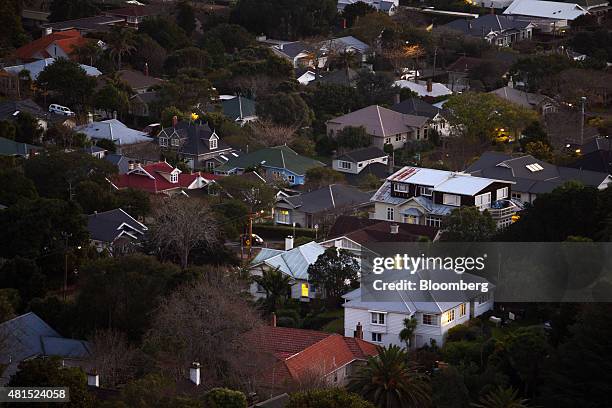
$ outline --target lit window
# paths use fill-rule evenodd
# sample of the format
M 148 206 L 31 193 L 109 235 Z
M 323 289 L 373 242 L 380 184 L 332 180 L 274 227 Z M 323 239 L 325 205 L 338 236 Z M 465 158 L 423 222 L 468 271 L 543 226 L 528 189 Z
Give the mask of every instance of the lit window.
M 382 341 L 382 334 L 380 333 L 372 333 L 371 336 L 371 340 L 372 342 L 381 343 Z
M 387 210 L 387 220 L 393 221 L 394 219 L 394 208 L 390 207 L 388 207 Z
M 309 288 L 308 283 L 302 283 L 301 286 L 301 297 L 305 297 L 305 298 L 309 297 Z
M 417 224 L 417 217 L 413 215 L 406 215 L 405 214 L 403 223 L 413 224 Z
M 384 325 L 385 323 L 385 313 L 373 312 L 371 314 L 371 323 L 377 325 Z
M 436 322 L 435 315 L 427 314 L 423 314 L 422 317 L 422 323 L 425 325 L 436 325 Z
M 462 303 L 459 308 L 459 317 L 462 317 L 466 315 L 466 304 L 464 303 Z
M 290 214 L 288 210 L 282 209 L 276 211 L 276 222 L 278 223 L 285 224 L 289 224 L 290 222 Z
M 504 188 L 497 189 L 496 195 L 496 199 L 499 200 L 501 199 L 508 198 L 508 187 L 504 187 Z
M 442 320 L 443 324 L 447 324 L 455 320 L 455 310 L 453 309 L 444 313 L 443 316 Z

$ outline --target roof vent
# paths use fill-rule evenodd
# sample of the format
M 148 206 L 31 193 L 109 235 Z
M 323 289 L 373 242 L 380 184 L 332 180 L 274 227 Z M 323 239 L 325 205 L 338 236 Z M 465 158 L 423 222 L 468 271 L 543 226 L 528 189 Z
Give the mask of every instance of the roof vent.
M 537 163 L 532 163 L 534 164 L 530 164 L 526 165 L 526 168 L 532 172 L 542 171 L 544 169 L 541 165 Z

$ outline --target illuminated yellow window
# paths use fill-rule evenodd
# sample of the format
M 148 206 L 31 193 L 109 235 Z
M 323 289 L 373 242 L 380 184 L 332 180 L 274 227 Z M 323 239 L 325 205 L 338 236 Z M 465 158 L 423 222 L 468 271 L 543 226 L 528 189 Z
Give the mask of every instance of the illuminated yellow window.
M 302 283 L 301 286 L 301 296 L 304 297 L 309 297 L 309 287 L 308 283 Z
M 453 309 L 454 310 L 450 310 L 444 313 L 442 318 L 443 324 L 447 324 L 455 320 L 455 310 Z

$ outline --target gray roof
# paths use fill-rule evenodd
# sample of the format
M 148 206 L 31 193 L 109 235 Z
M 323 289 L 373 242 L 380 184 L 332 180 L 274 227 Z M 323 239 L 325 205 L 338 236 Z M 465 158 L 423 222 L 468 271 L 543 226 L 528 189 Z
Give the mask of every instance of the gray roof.
M 30 114 L 37 118 L 46 118 L 47 112 L 43 109 L 31 99 L 25 99 L 23 100 L 12 100 L 4 101 L 0 102 L 0 120 L 7 121 L 15 121 L 19 112 L 25 112 Z
M 146 133 L 138 130 L 132 129 L 128 127 L 117 119 L 110 119 L 102 121 L 89 123 L 78 127 L 74 130 L 83 133 L 92 139 L 105 139 L 113 141 L 118 145 L 126 145 L 147 142 L 154 140 Z
M 43 27 L 49 27 L 56 31 L 63 31 L 71 29 L 76 29 L 80 31 L 102 32 L 109 31 L 112 23 L 123 23 L 125 20 L 121 17 L 98 15 L 100 16 L 89 17 L 64 21 L 60 22 L 43 24 Z
M 155 86 L 163 83 L 163 80 L 159 79 L 136 70 L 129 70 L 125 69 L 116 72 L 116 73 L 120 80 L 128 84 L 131 88 L 135 90 L 144 89 L 148 89 Z
M 361 149 L 353 150 L 345 153 L 341 155 L 337 158 L 339 160 L 350 161 L 355 163 L 359 162 L 389 156 L 384 151 L 377 147 L 372 146 Z
M 282 251 L 264 248 L 255 258 L 251 263 L 253 267 L 264 264 L 272 268 L 278 268 L 283 273 L 295 279 L 308 280 L 308 269 L 310 265 L 314 263 L 321 254 L 327 249 L 316 242 L 312 241 L 308 243 L 294 248 L 288 251 Z
M 316 78 L 309 83 L 309 85 L 324 84 L 330 84 L 351 87 L 355 85 L 357 81 L 359 76 L 358 72 L 354 70 L 349 68 L 350 69 L 342 69 L 336 70 L 329 72 L 317 73 Z
M 368 52 L 370 48 L 369 45 L 353 36 L 345 36 L 326 41 L 321 44 L 321 49 L 326 49 L 331 48 L 331 50 L 335 50 L 342 49 L 342 51 L 349 51 L 352 49 L 357 51 L 363 54 Z
M 419 98 L 412 97 L 392 106 L 391 110 L 404 114 L 414 115 L 423 117 L 427 117 L 432 119 L 438 114 L 442 112 L 442 109 L 436 107 L 426 102 Z
M 274 49 L 278 52 L 293 60 L 296 56 L 303 52 L 312 50 L 312 47 L 304 43 L 299 41 L 292 42 L 275 45 Z
M 248 98 L 242 96 L 238 96 L 233 98 L 224 100 L 221 101 L 222 108 L 223 114 L 232 120 L 236 121 L 251 117 L 256 117 L 256 109 L 254 101 Z
M 155 101 L 159 98 L 158 93 L 157 91 L 145 91 L 147 92 L 138 93 L 131 97 L 131 99 L 137 99 L 141 101 L 143 103 L 147 104 L 151 103 Z
M 487 14 L 474 19 L 461 19 L 455 20 L 445 25 L 447 28 L 462 32 L 463 34 L 482 38 L 493 32 L 497 34 L 510 30 L 517 30 L 524 29 L 531 23 L 528 21 L 514 19 L 514 17 L 501 15 Z
M 476 176 L 488 177 L 517 182 L 511 189 L 521 192 L 528 192 L 537 194 L 550 192 L 567 181 L 573 180 L 581 182 L 586 185 L 597 187 L 609 179 L 609 174 L 554 165 L 535 158 L 530 155 L 515 157 L 499 152 L 485 152 L 477 161 L 467 168 L 466 172 Z M 539 170 L 531 171 L 528 167 L 533 164 L 539 166 Z
M 145 225 L 139 222 L 123 210 L 119 208 L 112 210 L 93 214 L 88 216 L 88 229 L 91 239 L 93 240 L 111 243 L 116 239 L 120 237 L 129 237 L 134 240 L 141 240 L 148 229 Z
M 42 149 L 41 147 L 28 144 L 24 143 L 17 142 L 13 140 L 2 137 L 0 137 L 0 156 L 25 156 L 29 155 L 31 151 L 35 150 L 37 151 Z
M 396 134 L 409 132 L 414 127 L 421 127 L 427 122 L 428 118 L 419 116 L 407 115 L 376 105 L 372 105 L 330 120 L 327 123 L 339 124 L 346 127 L 350 126 L 355 127 L 363 126 L 366 130 L 368 134 L 379 137 L 391 136 Z
M 285 201 L 299 211 L 311 214 L 345 208 L 370 204 L 370 194 L 359 190 L 355 187 L 339 184 L 333 184 L 310 192 L 288 197 L 281 198 L 281 201 Z
M 129 168 L 129 162 L 131 161 L 135 162 L 137 159 L 132 159 L 127 157 L 120 154 L 112 153 L 104 155 L 104 159 L 116 166 L 118 169 L 118 174 L 123 174 L 127 173 L 130 169 Z
M 541 103 L 546 102 L 554 102 L 552 99 L 544 95 L 538 94 L 530 93 L 506 86 L 492 91 L 488 92 L 508 101 L 530 109 L 537 108 Z
M 161 130 L 157 137 L 172 137 L 175 133 L 184 141 L 180 147 L 180 153 L 196 156 L 212 153 L 226 151 L 232 148 L 221 140 L 219 136 L 205 123 L 201 122 L 197 123 L 189 121 L 182 121 L 177 123 L 176 127 L 168 127 Z M 210 150 L 210 140 L 214 135 L 217 139 L 217 149 Z

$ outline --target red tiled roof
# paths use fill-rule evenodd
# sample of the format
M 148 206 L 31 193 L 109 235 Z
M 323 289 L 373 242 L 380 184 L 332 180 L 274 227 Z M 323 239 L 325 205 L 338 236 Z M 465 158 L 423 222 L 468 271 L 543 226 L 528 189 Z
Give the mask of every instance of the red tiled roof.
M 85 44 L 88 40 L 82 37 L 78 30 L 68 30 L 67 31 L 57 32 L 44 36 L 21 47 L 16 50 L 15 53 L 18 58 L 24 60 L 33 59 L 35 54 L 40 53 L 43 58 L 51 57 L 45 50 L 48 46 L 54 43 L 58 46 L 62 48 L 65 53 L 69 55 L 74 49 L 74 48 Z
M 112 183 L 119 188 L 132 188 L 145 191 L 152 193 L 161 193 L 165 191 L 183 188 L 187 188 L 196 180 L 200 177 L 211 180 L 198 172 L 190 174 L 184 173 L 180 173 L 178 179 L 178 183 L 171 183 L 161 174 L 166 174 L 172 172 L 175 168 L 166 162 L 160 162 L 141 167 L 144 171 L 153 177 L 152 178 L 136 170 L 117 176 Z
M 261 381 L 265 384 L 272 385 L 288 384 L 314 373 L 321 376 L 325 376 L 355 360 L 364 360 L 378 354 L 375 345 L 359 339 L 345 337 L 338 334 L 334 334 L 317 331 L 280 327 L 272 327 L 266 326 L 248 335 L 257 351 L 272 354 L 277 360 L 272 367 L 269 367 L 262 371 Z

